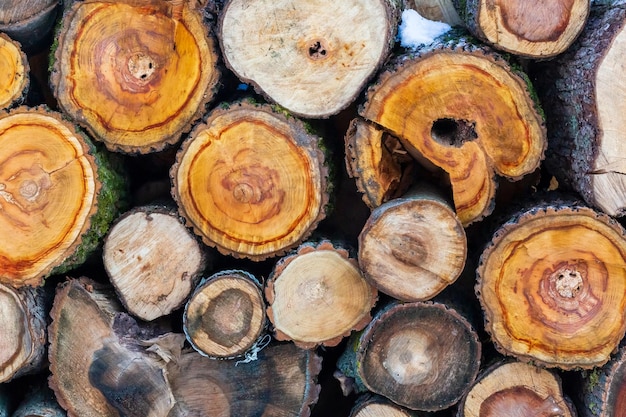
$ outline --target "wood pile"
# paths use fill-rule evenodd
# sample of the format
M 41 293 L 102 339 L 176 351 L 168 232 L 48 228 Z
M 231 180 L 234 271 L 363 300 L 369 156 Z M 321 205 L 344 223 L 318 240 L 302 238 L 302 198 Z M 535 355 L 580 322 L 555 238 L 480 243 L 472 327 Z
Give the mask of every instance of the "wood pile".
M 626 0 L 561 0 L 548 2 L 521 0 L 6 0 L 0 7 L 0 416 L 99 417 L 267 416 L 272 417 L 498 417 L 503 416 L 626 417 L 626 171 L 623 127 L 626 111 L 623 48 L 626 44 Z

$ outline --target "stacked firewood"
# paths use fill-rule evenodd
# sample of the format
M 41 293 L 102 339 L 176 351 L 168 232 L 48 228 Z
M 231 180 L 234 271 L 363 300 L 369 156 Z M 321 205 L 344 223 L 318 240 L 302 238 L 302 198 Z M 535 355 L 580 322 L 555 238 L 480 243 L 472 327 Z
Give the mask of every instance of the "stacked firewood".
M 626 416 L 626 232 L 620 219 L 626 212 L 626 170 L 622 135 L 626 98 L 621 48 L 626 26 L 625 0 L 530 2 L 526 0 L 307 0 L 7 0 L 0 12 L 0 416 L 155 417 L 180 416 L 565 416 Z

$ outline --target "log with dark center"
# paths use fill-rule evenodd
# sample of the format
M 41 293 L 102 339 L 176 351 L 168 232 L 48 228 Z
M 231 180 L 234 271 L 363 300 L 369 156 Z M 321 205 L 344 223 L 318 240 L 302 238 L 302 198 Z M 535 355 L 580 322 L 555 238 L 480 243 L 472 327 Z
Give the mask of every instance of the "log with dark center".
M 16 42 L 3 33 L 0 33 L 0 109 L 6 109 L 16 104 L 20 104 L 25 98 L 29 85 L 29 74 L 30 68 L 26 56 L 23 52 L 20 44 Z
M 623 216 L 626 212 L 626 166 L 622 156 L 626 150 L 621 133 L 624 123 L 626 88 L 621 69 L 623 52 L 626 47 L 626 7 L 623 3 L 610 6 L 594 5 L 587 26 L 580 38 L 567 52 L 537 68 L 538 91 L 545 106 L 550 137 L 546 165 L 559 181 L 572 188 L 582 195 L 586 202 L 612 216 Z
M 219 107 L 212 112 L 205 123 L 196 127 L 179 152 L 171 173 L 173 186 L 172 191 L 182 214 L 206 244 L 217 248 L 221 253 L 258 260 L 283 254 L 308 237 L 326 215 L 326 206 L 329 199 L 327 162 L 320 144 L 320 138 L 307 132 L 305 126 L 296 119 L 274 111 L 270 106 L 241 103 Z
M 191 9 L 186 1 L 176 20 L 167 2 L 155 0 L 137 2 L 132 0 L 116 2 L 89 0 L 84 2 L 76 2 L 65 14 L 59 35 L 51 81 L 55 95 L 62 109 L 112 150 L 144 153 L 161 149 L 180 140 L 182 133 L 188 131 L 204 110 L 204 105 L 213 98 L 219 75 L 217 67 L 217 53 L 199 12 Z
M 467 251 L 467 241 L 464 229 L 450 205 L 438 191 L 423 188 L 413 190 L 403 197 L 387 202 L 374 210 L 364 226 L 359 236 L 359 264 L 365 277 L 380 291 L 402 301 L 424 301 L 434 297 L 457 279 L 465 267 Z
M 354 347 L 349 344 L 340 363 L 346 375 L 353 374 L 364 388 L 386 397 L 399 405 L 415 410 L 426 411 L 438 411 L 448 408 L 457 403 L 468 390 L 476 378 L 480 366 L 481 346 L 476 333 L 469 323 L 457 311 L 437 303 L 420 303 L 393 304 L 380 311 L 359 337 Z
M 493 210 L 496 185 L 496 174 L 515 181 L 535 170 L 541 162 L 546 144 L 546 135 L 542 116 L 534 99 L 528 78 L 507 64 L 504 59 L 483 47 L 476 46 L 462 39 L 444 44 L 436 42 L 414 54 L 401 55 L 367 92 L 367 101 L 360 112 L 363 117 L 379 125 L 400 139 L 413 156 L 427 165 L 439 167 L 448 174 L 452 188 L 456 212 L 464 225 L 480 220 Z
M 521 212 L 499 228 L 489 246 L 483 252 L 478 270 L 477 292 L 485 313 L 486 327 L 498 349 L 519 359 L 562 369 L 591 368 L 605 363 L 624 335 L 626 328 L 626 270 L 622 267 L 626 262 L 626 242 L 624 229 L 612 219 L 576 203 L 556 203 L 543 204 Z
M 33 50 L 42 46 L 40 45 L 51 32 L 58 13 L 60 0 L 4 0 L 0 9 L 0 32 L 5 33 L 22 44 L 23 47 L 29 50 Z
M 244 0 L 233 0 L 228 2 L 220 16 L 219 37 L 226 64 L 245 82 L 249 82 L 270 99 L 297 115 L 305 117 L 324 118 L 335 114 L 350 104 L 360 93 L 366 83 L 386 59 L 394 42 L 400 5 L 396 0 L 368 0 L 362 1 L 346 0 L 339 2 L 324 0 L 310 0 L 306 2 L 291 0 L 264 0 L 251 2 Z
M 473 34 L 497 48 L 521 56 L 531 58 L 541 58 L 552 57 L 565 51 L 582 31 L 589 13 L 590 5 L 589 0 L 558 0 L 549 2 L 538 0 L 475 0 L 464 1 L 454 0 L 460 14 L 465 17 L 465 23 Z
M 7 114 L 0 115 L 0 229 L 4 235 L 13 238 L 0 240 L 0 281 L 13 286 L 38 285 L 52 272 L 61 272 L 84 262 L 88 255 L 95 250 L 111 222 L 118 212 L 124 186 L 103 155 L 97 152 L 84 136 L 58 114 L 44 109 L 19 108 Z
M 0 316 L 2 320 L 2 326 L 0 326 L 0 383 L 5 382 L 25 374 L 38 372 L 45 366 L 46 344 L 47 339 L 46 330 L 47 306 L 43 288 L 24 287 L 16 290 L 11 287 L 0 284 Z
M 182 305 L 191 293 L 207 263 L 205 252 L 199 241 L 185 226 L 175 210 L 169 207 L 152 205 L 134 208 L 116 220 L 104 241 L 103 252 L 104 267 L 122 303 L 130 313 L 144 320 L 149 321 L 168 314 Z
M 573 407 L 564 397 L 560 379 L 556 373 L 527 364 L 516 362 L 506 362 L 493 365 L 483 371 L 466 396 L 459 405 L 457 417 L 524 417 L 528 416 L 547 417 L 573 417 L 577 415 Z
M 347 251 L 326 241 L 317 244 L 307 243 L 299 247 L 296 253 L 285 257 L 278 262 L 266 284 L 265 295 L 269 305 L 267 313 L 274 327 L 276 338 L 280 340 L 291 340 L 297 345 L 303 348 L 312 348 L 319 345 L 334 346 L 338 344 L 354 330 L 362 330 L 370 320 L 370 312 L 377 299 L 377 290 L 363 278 L 355 259 L 350 258 Z
M 183 318 L 184 331 L 193 347 L 202 354 L 215 358 L 230 358 L 242 355 L 252 348 L 259 339 L 266 325 L 265 303 L 261 291 L 261 285 L 254 276 L 244 271 L 231 270 L 217 273 L 208 278 L 199 285 L 186 305 Z

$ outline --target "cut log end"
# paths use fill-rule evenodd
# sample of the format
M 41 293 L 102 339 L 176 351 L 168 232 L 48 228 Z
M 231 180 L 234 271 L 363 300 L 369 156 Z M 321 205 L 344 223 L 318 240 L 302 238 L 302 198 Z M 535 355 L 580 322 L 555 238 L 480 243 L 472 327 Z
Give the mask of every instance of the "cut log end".
M 172 193 L 177 201 L 181 212 L 207 244 L 225 254 L 259 260 L 283 254 L 309 236 L 326 215 L 326 206 L 329 200 L 328 189 L 328 172 L 324 155 L 319 144 L 320 139 L 306 132 L 305 127 L 296 120 L 275 112 L 268 106 L 242 103 L 214 110 L 209 117 L 206 124 L 198 126 L 183 145 L 171 173 L 173 185 Z
M 265 292 L 269 305 L 267 314 L 274 326 L 277 340 L 291 340 L 297 345 L 304 348 L 312 348 L 319 345 L 334 346 L 354 330 L 359 330 L 365 327 L 371 318 L 370 313 L 377 299 L 377 291 L 363 278 L 355 260 L 349 258 L 345 250 L 336 248 L 329 242 L 325 241 L 316 246 L 306 244 L 301 246 L 296 254 L 285 257 L 276 266 L 267 284 Z
M 0 33 L 0 109 L 5 109 L 20 103 L 24 99 L 29 86 L 29 74 L 30 68 L 26 56 L 21 49 L 21 45 L 13 40 L 3 33 Z
M 624 314 L 626 273 L 622 267 L 626 261 L 626 242 L 622 228 L 614 221 L 585 207 L 553 205 L 524 212 L 501 227 L 492 243 L 483 253 L 478 270 L 479 279 L 476 289 L 485 312 L 486 328 L 498 348 L 504 353 L 515 356 L 520 359 L 563 369 L 590 368 L 604 364 L 623 336 L 626 329 L 626 318 Z
M 230 358 L 243 355 L 246 351 L 250 350 L 261 335 L 266 325 L 265 305 L 261 291 L 257 281 L 253 276 L 242 271 L 225 271 L 213 275 L 198 287 L 186 306 L 184 316 L 184 328 L 188 339 L 194 348 L 206 356 L 217 358 Z
M 56 97 L 63 110 L 88 129 L 111 150 L 144 153 L 161 149 L 180 140 L 182 133 L 189 130 L 193 122 L 199 118 L 206 103 L 212 99 L 219 75 L 216 64 L 217 56 L 213 40 L 208 35 L 199 13 L 191 10 L 185 1 L 180 20 L 173 20 L 167 2 L 149 1 L 140 6 L 132 1 L 110 2 L 92 0 L 75 3 L 65 16 L 58 42 L 51 82 Z
M 0 159 L 3 167 L 0 171 L 0 230 L 12 239 L 4 239 L 0 244 L 0 281 L 14 286 L 39 285 L 52 269 L 62 264 L 68 256 L 72 255 L 80 244 L 82 235 L 89 229 L 90 219 L 97 210 L 96 200 L 101 187 L 97 174 L 96 162 L 82 136 L 78 134 L 72 126 L 61 120 L 61 116 L 41 109 L 30 110 L 21 108 L 0 116 Z

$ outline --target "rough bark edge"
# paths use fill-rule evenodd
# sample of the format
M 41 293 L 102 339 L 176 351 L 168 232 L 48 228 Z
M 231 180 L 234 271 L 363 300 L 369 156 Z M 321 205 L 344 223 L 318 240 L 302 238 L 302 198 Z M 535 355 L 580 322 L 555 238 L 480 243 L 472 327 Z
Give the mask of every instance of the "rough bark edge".
M 2 26 L 0 26 L 0 39 L 1 39 L 16 47 L 19 52 L 20 61 L 24 68 L 23 80 L 16 95 L 10 98 L 6 104 L 2 109 L 7 110 L 23 104 L 28 94 L 30 87 L 30 65 L 26 55 L 20 42 L 8 36 L 10 34 L 5 31 L 3 32 Z
M 44 384 L 33 387 L 27 394 L 24 400 L 15 411 L 12 417 L 66 417 L 65 411 L 60 406 L 57 402 L 51 390 Z M 2 416 L 1 410 L 0 412 L 0 416 Z
M 351 257 L 348 250 L 344 248 L 338 248 L 331 242 L 327 240 L 323 240 L 319 243 L 309 242 L 303 244 L 295 251 L 281 259 L 277 262 L 266 282 L 265 289 L 265 297 L 268 303 L 267 312 L 267 317 L 274 326 L 274 315 L 272 307 L 275 298 L 274 283 L 284 271 L 289 264 L 300 256 L 309 253 L 326 250 L 331 251 L 338 254 L 348 262 L 355 268 L 360 271 L 357 260 Z M 359 331 L 365 328 L 372 319 L 371 315 L 371 311 L 378 299 L 378 292 L 375 287 L 368 283 L 371 288 L 371 298 L 372 302 L 367 314 L 350 329 L 338 336 L 327 340 L 309 343 L 300 341 L 294 341 L 287 335 L 281 331 L 273 328 L 275 339 L 279 341 L 291 341 L 297 346 L 302 349 L 313 349 L 318 346 L 333 347 L 338 345 L 344 338 L 349 336 L 355 331 Z
M 261 340 L 266 333 L 268 326 L 268 320 L 265 308 L 265 304 L 263 304 L 263 324 L 257 335 L 253 344 L 248 348 L 235 353 L 229 356 L 217 356 L 208 354 L 198 347 L 188 332 L 187 323 L 187 317 L 188 301 L 185 305 L 183 316 L 183 331 L 186 339 L 195 351 L 202 356 L 218 360 L 230 360 L 242 357 L 245 357 L 244 362 L 249 359 L 250 361 L 266 344 Z M 263 286 L 259 280 L 251 273 L 241 270 L 225 270 L 216 273 L 207 278 L 202 279 L 188 299 L 190 300 L 195 294 L 203 289 L 206 284 L 214 280 L 227 276 L 231 276 L 235 275 L 241 278 L 249 281 L 257 288 L 260 299 L 264 302 L 263 294 L 262 290 Z
M 595 78 L 602 59 L 595 59 L 603 56 L 618 31 L 626 25 L 626 7 L 623 2 L 617 0 L 612 8 L 597 0 L 592 6 L 588 20 L 581 35 L 567 51 L 553 60 L 539 66 L 544 75 L 537 78 L 541 99 L 546 103 L 547 125 L 550 139 L 545 163 L 550 172 L 562 183 L 580 193 L 587 204 L 598 207 L 593 195 L 591 170 L 598 155 L 598 147 L 601 133 L 598 128 L 598 116 L 596 111 Z M 626 215 L 626 207 L 615 215 L 620 216 Z M 582 70 L 577 68 L 581 62 L 586 64 Z M 578 96 L 576 102 L 572 103 L 571 98 Z M 590 60 L 592 65 L 587 65 Z
M 222 103 L 207 115 L 203 123 L 196 126 L 192 131 L 189 136 L 182 144 L 176 156 L 176 160 L 169 171 L 170 179 L 173 184 L 171 194 L 178 207 L 180 215 L 185 219 L 185 224 L 192 229 L 197 236 L 201 237 L 204 244 L 217 250 L 220 254 L 230 256 L 239 259 L 249 259 L 256 262 L 279 256 L 283 256 L 309 238 L 321 221 L 325 219 L 332 208 L 331 197 L 334 187 L 331 175 L 333 171 L 329 149 L 325 146 L 322 137 L 316 135 L 308 125 L 281 107 L 257 103 L 253 99 L 249 98 L 237 102 L 229 103 Z M 319 214 L 311 223 L 306 231 L 293 243 L 276 251 L 257 255 L 235 252 L 219 245 L 206 237 L 200 228 L 188 219 L 186 211 L 183 206 L 178 190 L 177 183 L 178 170 L 184 155 L 198 132 L 207 128 L 207 120 L 226 114 L 234 107 L 254 111 L 255 108 L 272 115 L 295 131 L 309 137 L 310 155 L 315 155 L 315 159 L 319 162 L 320 186 L 321 197 Z
M 217 43 L 212 27 L 206 14 L 199 10 L 188 8 L 187 0 L 183 1 L 184 6 L 193 17 L 198 20 L 199 25 L 205 27 L 205 32 L 201 35 L 206 41 L 208 48 L 208 54 L 216 58 L 212 69 L 214 73 L 212 79 L 207 85 L 199 105 L 193 115 L 184 126 L 171 136 L 165 138 L 159 142 L 143 146 L 135 146 L 110 143 L 104 138 L 99 136 L 82 118 L 75 115 L 81 108 L 76 108 L 77 112 L 65 107 L 63 102 L 58 99 L 58 91 L 61 86 L 61 76 L 59 66 L 62 50 L 61 46 L 65 45 L 66 26 L 72 22 L 77 11 L 83 3 L 98 2 L 115 4 L 120 2 L 133 6 L 141 6 L 146 4 L 140 0 L 85 0 L 63 0 L 68 3 L 59 21 L 55 30 L 56 35 L 50 50 L 49 83 L 54 96 L 60 108 L 94 138 L 105 145 L 109 151 L 133 155 L 157 152 L 177 144 L 187 135 L 206 112 L 206 107 L 216 96 L 221 86 L 220 80 L 222 72 L 220 68 L 221 56 L 218 52 Z M 163 12 L 172 15 L 171 6 L 163 4 L 162 8 L 167 9 Z M 151 2 L 156 5 L 156 1 Z M 75 107 L 73 103 L 70 107 Z
M 137 206 L 123 213 L 113 220 L 109 225 L 102 239 L 103 246 L 112 228 L 126 218 L 135 214 L 160 214 L 169 216 L 177 220 L 188 233 L 189 229 L 185 225 L 184 217 L 182 218 L 175 207 L 166 205 L 154 204 L 149 204 L 142 206 Z M 190 233 L 188 235 L 195 240 L 201 253 L 201 266 L 191 277 L 191 293 L 177 305 L 173 307 L 169 314 L 173 311 L 181 307 L 187 300 L 200 280 L 202 273 L 208 266 L 210 262 L 210 256 L 202 245 L 197 235 Z M 120 302 L 129 313 L 131 310 L 128 306 L 126 298 L 119 288 L 116 280 L 109 279 Z M 105 265 L 105 273 L 109 274 Z
M 603 213 L 598 212 L 573 200 L 558 200 L 522 209 L 511 217 L 494 232 L 491 240 L 482 251 L 476 270 L 476 283 L 474 288 L 475 294 L 478 299 L 484 314 L 484 329 L 491 337 L 491 321 L 488 317 L 488 310 L 484 304 L 481 293 L 483 269 L 487 257 L 500 242 L 505 238 L 510 227 L 515 227 L 535 218 L 535 215 L 540 214 L 579 213 L 583 211 L 590 213 L 591 217 L 601 222 L 626 239 L 626 230 L 613 218 Z M 551 368 L 557 366 L 562 370 L 582 370 L 601 366 L 608 361 L 608 356 L 604 363 L 590 364 L 587 368 L 583 368 L 578 365 L 568 366 L 544 362 L 530 355 L 512 354 L 491 339 L 497 352 L 505 356 L 513 356 L 518 360 L 525 363 L 529 363 L 542 368 Z M 626 319 L 622 326 L 622 339 L 626 329 Z
M 617 353 L 611 360 L 601 367 L 599 367 L 581 374 L 582 379 L 579 395 L 579 408 L 581 417 L 612 417 L 615 410 L 609 407 L 608 401 L 612 394 L 611 389 L 617 386 L 624 385 L 624 381 L 615 380 L 615 375 L 620 368 L 625 372 L 626 364 L 626 346 L 623 341 Z
M 292 114 L 297 117 L 320 119 L 326 119 L 337 114 L 351 105 L 362 93 L 362 92 L 379 71 L 390 55 L 395 44 L 397 28 L 399 24 L 403 7 L 402 0 L 381 0 L 387 12 L 387 17 L 390 24 L 387 31 L 384 35 L 387 39 L 387 44 L 377 66 L 373 68 L 371 74 L 363 80 L 361 86 L 351 99 L 347 100 L 343 106 L 333 111 L 315 115 L 303 114 L 287 109 Z M 219 41 L 221 55 L 226 67 L 232 72 L 244 83 L 252 86 L 255 92 L 271 103 L 276 103 L 254 80 L 242 77 L 234 71 L 224 52 L 224 48 L 221 35 L 223 28 L 223 17 L 226 13 L 231 3 L 231 0 L 226 0 L 225 4 L 220 11 L 217 24 L 217 37 Z
M 42 9 L 39 13 L 19 22 L 14 22 L 11 24 L 0 24 L 0 31 L 5 33 L 22 44 L 24 48 L 29 50 L 36 47 L 47 35 L 51 33 L 58 13 L 61 7 L 61 0 L 58 0 L 46 8 Z

